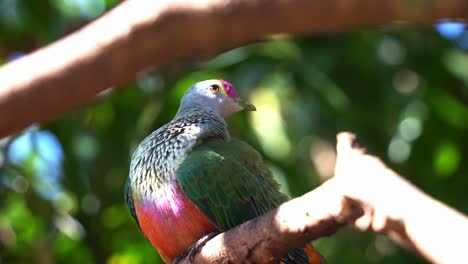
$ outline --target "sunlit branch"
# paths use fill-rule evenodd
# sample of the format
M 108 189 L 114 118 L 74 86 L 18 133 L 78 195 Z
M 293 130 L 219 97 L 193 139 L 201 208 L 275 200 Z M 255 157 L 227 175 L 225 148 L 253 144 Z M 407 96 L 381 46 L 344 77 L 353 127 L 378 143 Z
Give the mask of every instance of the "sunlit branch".
M 468 242 L 468 218 L 460 213 L 436 201 L 419 190 L 387 167 L 376 157 L 366 154 L 364 149 L 358 143 L 355 136 L 349 133 L 339 133 L 337 147 L 338 156 L 335 168 L 335 176 L 316 189 L 300 197 L 285 203 L 275 210 L 219 235 L 209 241 L 194 258 L 194 263 L 276 263 L 288 250 L 301 247 L 311 241 L 331 234 L 347 224 L 351 224 L 360 230 L 380 233 L 388 235 L 402 246 L 418 253 L 433 263 L 457 263 L 464 258 L 464 248 Z M 181 263 L 191 263 L 186 257 Z
M 103 16 L 82 29 L 46 47 L 15 61 L 9 63 L 0 69 L 0 137 L 16 132 L 35 122 L 47 121 L 90 101 L 99 93 L 112 86 L 120 86 L 133 79 L 138 72 L 154 64 L 160 65 L 185 60 L 208 58 L 223 51 L 249 43 L 255 42 L 270 34 L 277 33 L 299 34 L 343 31 L 358 28 L 383 25 L 396 21 L 406 21 L 422 24 L 430 24 L 441 18 L 466 18 L 468 13 L 468 2 L 461 0 L 409 1 L 391 0 L 342 0 L 324 1 L 294 0 L 218 0 L 196 1 L 177 0 L 169 1 L 136 1 L 124 1 L 124 2 Z

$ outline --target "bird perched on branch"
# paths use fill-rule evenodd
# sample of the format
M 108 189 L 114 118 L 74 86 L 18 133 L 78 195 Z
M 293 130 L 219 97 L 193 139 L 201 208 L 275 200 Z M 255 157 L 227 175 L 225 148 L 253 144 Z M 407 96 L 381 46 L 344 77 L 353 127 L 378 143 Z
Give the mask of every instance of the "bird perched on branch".
M 200 244 L 213 234 L 225 231 L 275 208 L 287 199 L 285 195 L 279 192 L 278 185 L 267 168 L 263 163 L 262 158 L 256 150 L 244 142 L 231 137 L 224 119 L 232 114 L 242 110 L 256 111 L 255 106 L 240 98 L 233 85 L 223 80 L 205 80 L 190 87 L 182 99 L 178 112 L 172 121 L 158 129 L 141 142 L 132 157 L 129 176 L 125 188 L 125 199 L 132 215 L 142 232 L 167 263 L 171 262 Z M 313 248 L 291 250 L 282 260 L 283 263 L 312 264 L 325 262 Z

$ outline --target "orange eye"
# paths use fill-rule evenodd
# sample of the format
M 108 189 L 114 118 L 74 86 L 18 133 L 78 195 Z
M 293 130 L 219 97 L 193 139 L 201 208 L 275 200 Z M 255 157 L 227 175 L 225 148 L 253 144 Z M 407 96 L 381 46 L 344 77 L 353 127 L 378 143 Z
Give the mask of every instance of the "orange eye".
M 218 93 L 220 90 L 220 86 L 215 84 L 214 84 L 210 86 L 210 91 L 214 93 Z

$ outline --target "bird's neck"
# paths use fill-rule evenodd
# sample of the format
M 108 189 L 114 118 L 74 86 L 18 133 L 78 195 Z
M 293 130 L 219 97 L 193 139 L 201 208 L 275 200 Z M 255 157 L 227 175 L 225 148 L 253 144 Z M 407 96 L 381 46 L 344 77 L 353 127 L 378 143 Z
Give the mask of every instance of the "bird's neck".
M 222 116 L 218 114 L 214 106 L 208 104 L 204 104 L 199 102 L 192 102 L 188 103 L 185 101 L 183 99 L 176 114 L 174 118 L 174 120 L 178 118 L 178 117 L 190 115 L 195 112 L 203 112 L 209 115 L 213 115 L 214 118 L 218 118 L 218 117 L 223 120 L 224 120 Z
M 193 128 L 193 130 L 185 130 L 182 136 L 190 137 L 190 138 L 194 137 L 198 140 L 209 137 L 213 137 L 228 138 L 230 137 L 227 125 L 224 119 L 217 111 L 213 110 L 211 106 L 200 104 L 194 104 L 186 105 L 182 104 L 179 109 L 173 120 L 169 124 L 173 123 L 175 124 L 179 123 L 183 123 L 183 126 Z
M 177 136 L 178 138 L 183 139 L 196 144 L 192 146 L 188 146 L 187 153 L 191 151 L 195 145 L 199 144 L 206 138 L 221 138 L 228 139 L 230 136 L 225 120 L 215 111 L 214 111 L 209 107 L 202 105 L 190 105 L 192 106 L 181 107 L 172 121 L 168 124 L 170 129 L 174 127 L 181 127 L 181 132 Z

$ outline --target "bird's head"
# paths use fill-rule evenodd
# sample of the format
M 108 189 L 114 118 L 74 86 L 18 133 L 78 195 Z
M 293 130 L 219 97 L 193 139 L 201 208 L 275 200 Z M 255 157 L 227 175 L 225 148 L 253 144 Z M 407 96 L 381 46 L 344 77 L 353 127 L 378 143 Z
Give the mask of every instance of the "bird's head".
M 238 93 L 232 84 L 224 80 L 206 80 L 197 83 L 190 87 L 183 97 L 179 111 L 182 109 L 197 105 L 209 108 L 211 110 L 215 111 L 223 117 L 226 117 L 236 112 L 243 110 L 255 111 L 256 110 L 255 106 L 240 98 Z

